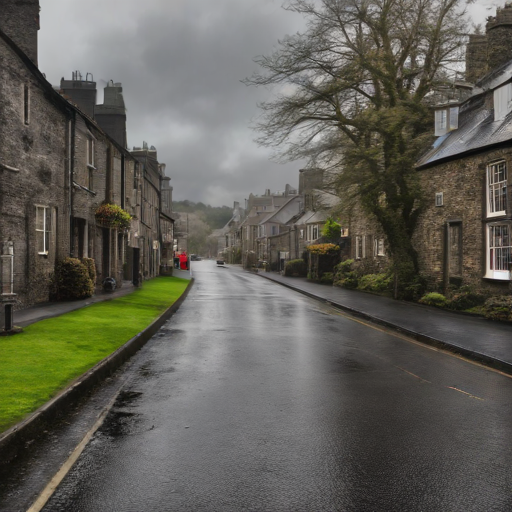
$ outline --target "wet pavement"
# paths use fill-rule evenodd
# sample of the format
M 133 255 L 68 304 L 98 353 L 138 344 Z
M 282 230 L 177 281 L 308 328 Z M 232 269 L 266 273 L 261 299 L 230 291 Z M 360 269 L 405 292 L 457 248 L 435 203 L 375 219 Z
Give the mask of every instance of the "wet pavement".
M 179 311 L 137 355 L 125 375 L 126 382 L 108 418 L 43 511 L 78 511 L 83 512 L 278 511 L 406 511 L 502 512 L 511 508 L 512 423 L 512 378 L 410 341 L 395 332 L 348 316 L 341 311 L 236 268 L 220 268 L 208 260 L 193 265 L 195 284 Z

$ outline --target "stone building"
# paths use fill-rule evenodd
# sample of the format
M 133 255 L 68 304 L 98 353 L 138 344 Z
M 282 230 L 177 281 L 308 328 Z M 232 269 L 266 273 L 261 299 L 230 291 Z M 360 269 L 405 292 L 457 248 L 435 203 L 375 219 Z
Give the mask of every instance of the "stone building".
M 12 273 L 2 273 L 2 290 L 11 274 L 19 308 L 49 300 L 50 278 L 57 261 L 69 256 L 95 259 L 98 285 L 107 277 L 114 277 L 119 285 L 127 279 L 137 283 L 140 276 L 150 277 L 159 274 L 160 251 L 164 243 L 172 248 L 173 222 L 170 212 L 172 207 L 172 188 L 164 174 L 165 166 L 156 160 L 156 150 L 133 154 L 126 149 L 126 114 L 120 84 L 107 84 L 104 105 L 96 105 L 96 85 L 87 73 L 85 81 L 77 71 L 72 80 L 61 80 L 60 89 L 54 89 L 37 68 L 37 39 L 39 8 L 39 0 L 4 0 L 0 12 L 0 138 L 0 247 L 12 247 L 14 268 Z M 94 213 L 104 203 L 118 205 L 134 217 L 129 230 L 120 230 L 104 223 Z
M 428 206 L 419 221 L 414 240 L 422 271 L 434 280 L 440 288 L 447 290 L 450 285 L 469 285 L 475 289 L 504 293 L 510 289 L 510 272 L 512 264 L 512 207 L 509 182 L 511 178 L 509 170 L 512 164 L 512 26 L 512 5 L 508 4 L 502 9 L 498 9 L 496 18 L 489 18 L 485 39 L 481 38 L 479 44 L 487 40 L 487 63 L 484 68 L 481 63 L 482 53 L 467 53 L 469 59 L 476 55 L 479 63 L 468 62 L 468 71 L 480 68 L 492 70 L 477 81 L 470 98 L 456 106 L 458 122 L 453 126 L 444 125 L 445 131 L 436 141 L 433 147 L 419 162 L 418 168 Z M 449 115 L 446 111 L 443 116 L 437 116 L 437 124 Z M 440 106 L 438 111 L 448 107 Z

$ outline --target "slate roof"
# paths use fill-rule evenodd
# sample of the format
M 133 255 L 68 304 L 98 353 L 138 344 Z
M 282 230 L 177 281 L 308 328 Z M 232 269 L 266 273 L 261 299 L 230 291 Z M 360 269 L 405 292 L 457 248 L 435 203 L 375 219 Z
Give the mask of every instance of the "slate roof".
M 494 121 L 494 110 L 490 107 L 493 101 L 486 101 L 496 88 L 512 80 L 512 60 L 488 75 L 478 82 L 471 97 L 461 104 L 459 112 L 459 128 L 437 138 L 432 147 L 426 154 L 421 157 L 417 164 L 419 168 L 438 163 L 445 160 L 481 150 L 500 144 L 512 141 L 512 111 L 502 120 Z

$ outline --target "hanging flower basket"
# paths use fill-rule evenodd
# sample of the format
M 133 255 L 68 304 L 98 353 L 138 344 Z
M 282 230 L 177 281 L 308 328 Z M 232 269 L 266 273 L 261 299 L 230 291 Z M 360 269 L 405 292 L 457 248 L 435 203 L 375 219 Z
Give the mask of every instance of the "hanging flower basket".
M 107 203 L 99 206 L 95 213 L 96 222 L 103 227 L 112 228 L 122 230 L 130 228 L 131 219 L 131 215 L 116 204 L 111 204 Z

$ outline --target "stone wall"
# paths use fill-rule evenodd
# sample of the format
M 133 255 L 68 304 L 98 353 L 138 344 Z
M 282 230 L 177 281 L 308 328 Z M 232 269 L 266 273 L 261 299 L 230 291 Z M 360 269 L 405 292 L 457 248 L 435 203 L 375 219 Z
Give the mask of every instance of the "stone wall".
M 37 42 L 39 26 L 39 0 L 2 0 L 0 7 L 0 28 L 8 37 L 12 39 L 17 46 L 37 65 L 37 58 L 38 46 Z
M 6 240 L 10 238 L 14 241 L 14 289 L 19 299 L 19 306 L 26 306 L 33 303 L 48 300 L 48 280 L 57 259 L 66 256 L 69 243 L 69 221 L 67 169 L 67 131 L 68 121 L 64 112 L 47 99 L 47 90 L 33 77 L 22 60 L 0 39 L 0 80 L 2 84 L 2 93 L 0 97 L 0 163 L 5 165 L 0 171 L 0 240 Z M 52 222 L 48 254 L 39 254 L 36 237 L 36 205 L 51 208 Z
M 507 161 L 510 170 L 512 162 L 512 152 L 510 148 L 485 152 L 476 156 L 471 156 L 425 169 L 419 171 L 427 205 L 426 209 L 420 218 L 413 241 L 418 252 L 421 272 L 432 280 L 433 286 L 444 292 L 449 291 L 449 285 L 468 285 L 476 289 L 496 293 L 505 293 L 508 289 L 508 281 L 502 282 L 484 278 L 486 261 L 486 227 L 485 223 L 486 211 L 486 167 L 490 162 L 503 158 Z M 447 228 L 454 225 L 459 225 L 461 229 L 461 241 L 462 275 L 458 276 L 450 268 L 448 260 L 448 241 Z M 436 193 L 443 193 L 443 206 L 436 206 Z

